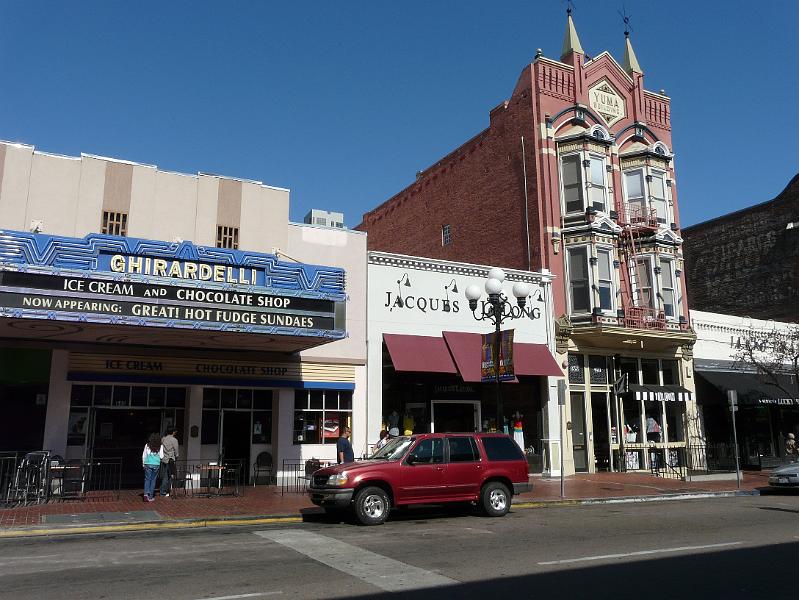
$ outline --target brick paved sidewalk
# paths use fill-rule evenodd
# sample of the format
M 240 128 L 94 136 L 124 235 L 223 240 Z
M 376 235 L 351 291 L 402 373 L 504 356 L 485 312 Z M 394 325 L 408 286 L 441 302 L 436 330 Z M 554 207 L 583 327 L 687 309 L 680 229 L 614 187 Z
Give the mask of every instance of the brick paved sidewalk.
M 156 502 L 144 503 L 139 490 L 123 490 L 119 500 L 58 501 L 34 506 L 0 509 L 0 527 L 16 527 L 54 523 L 53 516 L 61 523 L 100 523 L 112 520 L 121 513 L 128 513 L 121 520 L 134 522 L 145 520 L 218 519 L 246 517 L 311 514 L 321 511 L 302 494 L 281 494 L 280 488 L 262 486 L 244 488 L 239 497 L 214 497 L 210 498 L 174 496 L 166 498 L 156 497 Z M 599 473 L 595 474 L 579 474 L 566 478 L 565 498 L 569 500 L 645 497 L 654 497 L 687 493 L 710 493 L 736 490 L 736 481 L 714 481 L 690 482 L 664 479 L 642 474 Z M 533 491 L 514 498 L 514 503 L 556 501 L 560 499 L 560 480 L 535 477 L 533 481 Z M 745 472 L 741 491 L 750 491 L 766 486 L 768 473 L 764 472 Z M 97 513 L 116 513 L 106 517 Z

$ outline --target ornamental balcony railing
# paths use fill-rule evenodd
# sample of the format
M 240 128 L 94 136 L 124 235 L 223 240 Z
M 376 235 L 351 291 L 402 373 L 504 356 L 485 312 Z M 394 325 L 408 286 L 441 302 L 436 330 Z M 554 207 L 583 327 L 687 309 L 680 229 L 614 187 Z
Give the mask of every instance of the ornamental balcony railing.
M 664 312 L 648 307 L 636 307 L 634 306 L 625 308 L 624 315 L 624 326 L 630 328 L 653 330 L 666 330 L 666 318 Z
M 659 224 L 658 217 L 656 209 L 638 205 L 628 205 L 624 207 L 626 212 L 624 222 L 634 228 L 658 228 Z

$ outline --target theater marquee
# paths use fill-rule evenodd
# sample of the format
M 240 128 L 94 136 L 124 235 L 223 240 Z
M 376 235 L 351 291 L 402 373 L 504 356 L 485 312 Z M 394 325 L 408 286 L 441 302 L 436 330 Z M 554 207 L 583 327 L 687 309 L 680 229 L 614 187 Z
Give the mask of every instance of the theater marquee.
M 276 335 L 312 336 L 336 339 L 345 337 L 344 310 L 344 271 L 338 268 L 282 262 L 272 255 L 196 246 L 190 242 L 171 243 L 93 234 L 81 239 L 0 230 L 0 317 L 24 318 L 261 333 Z

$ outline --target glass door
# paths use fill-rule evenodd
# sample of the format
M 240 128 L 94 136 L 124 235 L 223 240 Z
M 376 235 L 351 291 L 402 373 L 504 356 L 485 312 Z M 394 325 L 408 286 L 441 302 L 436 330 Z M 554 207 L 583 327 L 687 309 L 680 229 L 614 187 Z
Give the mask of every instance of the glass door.
M 588 461 L 586 437 L 586 426 L 584 402 L 584 398 L 582 393 L 570 393 L 571 413 L 571 429 L 573 452 L 575 471 L 580 472 L 586 472 L 588 469 Z

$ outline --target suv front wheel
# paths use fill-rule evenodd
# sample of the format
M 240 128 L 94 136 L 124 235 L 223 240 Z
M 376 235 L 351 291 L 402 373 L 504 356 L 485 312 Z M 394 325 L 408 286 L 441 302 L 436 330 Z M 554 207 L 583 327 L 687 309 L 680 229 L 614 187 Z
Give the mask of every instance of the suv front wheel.
M 504 484 L 495 481 L 486 483 L 483 487 L 481 493 L 481 506 L 484 512 L 487 516 L 494 517 L 504 516 L 510 510 L 511 500 L 511 496 L 509 490 Z
M 378 487 L 365 487 L 358 492 L 355 497 L 354 504 L 355 515 L 360 523 L 364 525 L 378 525 L 384 523 L 387 518 L 390 508 L 390 500 L 387 493 L 382 489 Z

